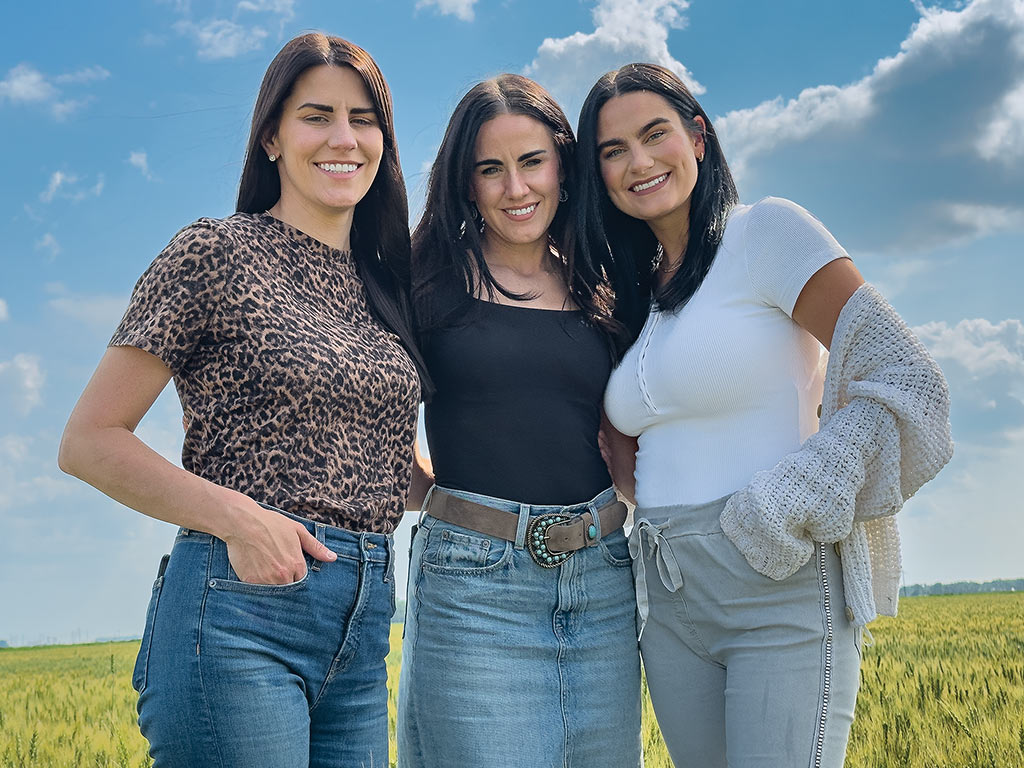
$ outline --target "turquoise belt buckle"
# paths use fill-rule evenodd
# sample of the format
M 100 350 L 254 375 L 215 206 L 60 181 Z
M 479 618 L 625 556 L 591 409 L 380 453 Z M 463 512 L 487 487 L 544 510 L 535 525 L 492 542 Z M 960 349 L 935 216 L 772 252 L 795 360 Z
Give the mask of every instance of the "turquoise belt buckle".
M 532 558 L 540 567 L 551 568 L 556 567 L 572 556 L 575 552 L 553 552 L 547 549 L 547 535 L 546 531 L 549 526 L 570 521 L 572 517 L 568 515 L 556 513 L 551 513 L 531 517 L 526 532 L 526 547 Z

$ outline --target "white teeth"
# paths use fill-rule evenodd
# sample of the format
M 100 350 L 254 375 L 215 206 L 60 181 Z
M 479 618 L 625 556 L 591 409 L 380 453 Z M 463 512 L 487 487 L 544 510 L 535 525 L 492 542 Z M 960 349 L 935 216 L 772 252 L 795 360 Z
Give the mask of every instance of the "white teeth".
M 662 175 L 645 183 L 636 185 L 630 188 L 633 191 L 637 192 L 645 190 L 657 185 L 667 178 L 667 174 L 662 174 Z
M 354 172 L 358 167 L 358 165 L 353 163 L 318 163 L 317 166 L 331 173 L 345 173 Z
M 538 204 L 532 204 L 532 205 L 519 209 L 506 209 L 508 214 L 515 216 L 525 215 L 533 212 Z

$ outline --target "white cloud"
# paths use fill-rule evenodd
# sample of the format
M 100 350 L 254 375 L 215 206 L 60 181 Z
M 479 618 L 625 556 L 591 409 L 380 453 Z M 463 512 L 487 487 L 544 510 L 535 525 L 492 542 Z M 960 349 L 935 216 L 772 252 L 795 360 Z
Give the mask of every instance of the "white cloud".
M 877 289 L 891 301 L 921 278 L 935 269 L 934 261 L 921 258 L 913 258 L 905 260 L 887 261 L 881 269 L 877 276 L 873 276 L 869 279 Z M 863 267 L 862 259 L 869 261 L 860 254 L 856 254 L 853 259 Z
M 1008 373 L 1024 382 L 1024 324 L 1018 319 L 1007 319 L 995 324 L 983 318 L 962 320 L 953 327 L 944 322 L 933 322 L 914 328 L 915 332 L 937 360 L 954 361 L 968 370 L 975 379 L 1003 373 Z
M 899 252 L 912 258 L 931 249 L 957 245 L 997 232 L 1024 229 L 1024 60 L 1024 3 L 1019 0 L 974 0 L 950 10 L 918 7 L 921 16 L 895 54 L 877 61 L 869 75 L 847 85 L 817 85 L 789 99 L 780 96 L 715 119 L 716 128 L 744 198 L 755 199 L 764 194 L 779 194 L 779 179 L 787 182 L 786 195 L 798 200 L 820 200 L 823 184 L 842 185 L 843 212 L 859 221 L 847 246 L 858 250 Z
M 52 174 L 45 190 L 40 194 L 39 199 L 45 203 L 49 203 L 58 197 L 69 199 L 75 202 L 79 202 L 90 197 L 98 197 L 104 189 L 105 181 L 103 174 L 98 174 L 96 183 L 87 188 L 77 188 L 78 183 L 83 180 L 74 173 L 66 173 L 62 171 L 57 171 Z
M 40 195 L 40 201 L 47 203 L 52 202 L 60 188 L 66 184 L 72 184 L 78 181 L 78 177 L 73 175 L 66 174 L 61 171 L 57 171 L 52 174 L 46 189 Z
M 19 353 L 10 360 L 0 361 L 0 402 L 10 404 L 21 414 L 26 415 L 42 402 L 41 392 L 46 378 L 37 356 Z
M 602 74 L 630 62 L 643 61 L 660 64 L 675 72 L 695 94 L 703 93 L 705 89 L 685 66 L 671 55 L 668 46 L 669 29 L 685 27 L 687 20 L 684 13 L 689 6 L 689 0 L 600 0 L 593 12 L 594 32 L 577 32 L 567 37 L 545 39 L 538 49 L 536 56 L 525 72 L 549 89 L 566 109 L 566 113 L 575 115 L 586 94 L 582 89 L 588 87 Z
M 91 66 L 75 72 L 56 76 L 53 81 L 61 84 L 72 83 L 85 83 L 104 80 L 110 77 L 110 72 L 101 66 Z
M 69 292 L 62 284 L 47 286 L 48 291 L 56 296 L 47 302 L 48 307 L 55 312 L 73 320 L 78 323 L 106 333 L 110 333 L 122 317 L 129 300 L 127 296 L 100 294 L 78 294 Z
M 251 12 L 266 12 L 276 14 L 283 20 L 289 20 L 293 18 L 295 14 L 294 8 L 295 0 L 243 0 L 237 4 L 237 10 Z
M 64 98 L 62 91 L 56 84 L 65 85 L 82 85 L 105 79 L 110 76 L 109 71 L 99 66 L 92 66 L 75 72 L 62 74 L 49 78 L 30 64 L 22 63 L 12 68 L 0 83 L 0 104 L 7 102 L 14 104 L 46 104 L 56 120 L 63 120 L 90 101 L 90 97 L 78 98 Z
M 128 161 L 132 166 L 138 169 L 147 180 L 154 178 L 149 170 L 147 152 L 139 150 L 137 151 L 131 151 L 129 156 Z
M 260 47 L 268 32 L 257 26 L 247 27 L 225 19 L 209 19 L 199 24 L 188 21 L 180 21 L 174 25 L 175 30 L 194 39 L 198 46 L 197 56 L 203 60 L 215 60 L 236 57 Z
M 477 0 L 419 0 L 416 5 L 416 9 L 427 7 L 435 6 L 439 13 L 446 15 L 453 15 L 463 21 L 472 21 L 474 18 L 474 6 Z
M 4 299 L 0 298 L 0 323 L 9 319 L 9 312 L 7 303 Z
M 45 233 L 43 237 L 36 241 L 34 245 L 35 249 L 48 252 L 51 260 L 55 258 L 61 251 L 61 247 L 55 237 L 52 233 Z

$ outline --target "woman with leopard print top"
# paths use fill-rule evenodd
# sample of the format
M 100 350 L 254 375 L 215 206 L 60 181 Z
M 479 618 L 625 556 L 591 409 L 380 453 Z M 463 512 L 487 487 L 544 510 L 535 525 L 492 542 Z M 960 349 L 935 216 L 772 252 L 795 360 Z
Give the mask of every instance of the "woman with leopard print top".
M 365 51 L 339 38 L 310 33 L 290 41 L 270 64 L 257 99 L 235 214 L 223 220 L 202 219 L 182 230 L 142 276 L 110 345 L 69 420 L 60 449 L 59 466 L 141 513 L 181 526 L 171 554 L 161 563 L 132 680 L 139 697 L 139 721 L 157 768 L 199 765 L 269 767 L 384 765 L 388 763 L 386 656 L 394 595 L 392 538 L 409 492 L 422 365 L 413 341 L 406 295 L 410 251 L 405 190 L 396 150 L 390 93 L 377 65 Z M 172 376 L 183 407 L 186 432 L 180 469 L 136 438 L 134 429 Z

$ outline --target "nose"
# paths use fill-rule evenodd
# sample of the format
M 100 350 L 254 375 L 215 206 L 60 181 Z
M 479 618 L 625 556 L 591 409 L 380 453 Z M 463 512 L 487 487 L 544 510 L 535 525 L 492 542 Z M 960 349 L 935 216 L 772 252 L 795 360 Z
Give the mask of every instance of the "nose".
M 529 188 L 519 171 L 514 169 L 506 175 L 505 194 L 510 199 L 517 199 L 525 196 L 529 193 Z
M 652 167 L 654 162 L 652 157 L 642 145 L 638 145 L 630 151 L 630 156 L 629 171 L 644 171 Z
M 347 121 L 342 120 L 338 122 L 332 130 L 328 139 L 328 146 L 334 149 L 355 149 L 357 145 L 355 134 L 351 127 Z

